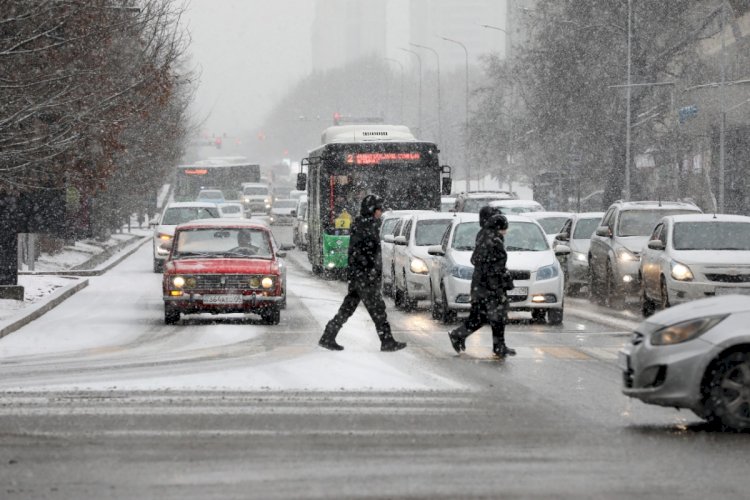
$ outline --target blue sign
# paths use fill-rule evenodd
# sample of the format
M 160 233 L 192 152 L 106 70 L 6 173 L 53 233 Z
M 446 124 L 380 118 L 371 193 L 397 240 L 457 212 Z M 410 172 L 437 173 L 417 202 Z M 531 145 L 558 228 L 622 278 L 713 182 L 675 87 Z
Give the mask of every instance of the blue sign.
M 692 106 L 688 106 L 680 108 L 678 112 L 679 116 L 679 121 L 681 124 L 688 120 L 688 119 L 693 118 L 698 115 L 698 107 L 694 105 L 690 105 Z

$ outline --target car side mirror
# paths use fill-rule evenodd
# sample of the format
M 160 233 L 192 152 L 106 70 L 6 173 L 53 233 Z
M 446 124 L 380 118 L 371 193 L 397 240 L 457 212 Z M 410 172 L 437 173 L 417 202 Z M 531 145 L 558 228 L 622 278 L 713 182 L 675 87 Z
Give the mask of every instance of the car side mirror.
M 287 254 L 287 252 L 282 250 L 280 250 L 276 252 L 276 256 L 280 258 L 286 258 Z
M 596 230 L 595 234 L 598 236 L 607 237 L 609 238 L 612 237 L 612 232 L 610 227 L 608 226 L 599 226 Z
M 560 244 L 555 247 L 554 251 L 556 256 L 561 256 L 568 255 L 572 252 L 569 246 Z
M 407 241 L 405 236 L 401 235 L 394 238 L 394 243 L 400 245 L 407 245 Z
M 564 242 L 568 242 L 570 239 L 569 235 L 566 233 L 560 233 L 555 236 L 555 240 L 557 241 Z
M 383 237 L 383 241 L 387 243 L 394 243 L 394 236 L 389 234 Z
M 429 255 L 438 256 L 443 256 L 445 255 L 445 251 L 444 251 L 442 246 L 440 245 L 436 245 L 428 247 L 427 251 Z
M 296 218 L 297 216 L 297 211 L 295 210 L 293 210 L 290 212 L 290 216 Z
M 661 250 L 660 251 L 665 249 L 665 247 L 664 243 L 660 240 L 650 240 L 647 245 L 649 249 L 657 250 Z
M 292 250 L 296 248 L 296 246 L 292 244 L 281 244 L 279 247 L 280 250 L 285 251 Z

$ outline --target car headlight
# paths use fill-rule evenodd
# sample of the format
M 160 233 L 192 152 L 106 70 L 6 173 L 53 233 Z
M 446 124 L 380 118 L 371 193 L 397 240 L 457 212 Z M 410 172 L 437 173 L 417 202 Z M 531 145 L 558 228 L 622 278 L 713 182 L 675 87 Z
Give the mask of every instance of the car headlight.
M 587 254 L 579 252 L 572 252 L 574 260 L 582 262 L 586 262 L 588 260 L 587 255 Z
M 172 280 L 174 287 L 178 288 L 182 288 L 185 284 L 185 279 L 181 276 L 175 276 Z
M 158 238 L 164 241 L 170 241 L 173 237 L 174 236 L 164 233 L 159 233 Z
M 417 258 L 413 258 L 411 261 L 410 266 L 412 273 L 419 274 L 428 274 L 429 270 L 425 262 L 421 259 Z
M 617 255 L 617 259 L 622 262 L 634 262 L 639 260 L 639 257 L 632 252 L 626 248 L 619 248 L 616 253 Z
M 307 232 L 308 230 L 308 225 L 306 222 L 303 226 L 303 232 Z
M 552 279 L 558 277 L 559 274 L 557 265 L 552 265 L 542 267 L 537 270 L 536 280 L 539 281 Z
M 262 279 L 261 283 L 263 288 L 268 289 L 272 288 L 274 285 L 274 279 L 271 277 L 267 276 Z
M 457 278 L 467 280 L 471 280 L 473 275 L 474 268 L 469 266 L 455 265 L 451 267 L 450 272 L 451 275 Z
M 671 271 L 671 275 L 675 280 L 682 281 L 690 281 L 694 278 L 692 273 L 688 266 L 674 261 L 670 262 Z
M 264 203 L 268 204 L 269 202 L 270 204 L 270 200 L 269 198 L 265 198 L 264 201 Z
M 722 315 L 718 316 L 712 316 L 695 319 L 679 323 L 662 328 L 656 331 L 651 334 L 651 344 L 657 346 L 679 344 L 696 338 L 709 330 L 725 319 L 729 315 Z

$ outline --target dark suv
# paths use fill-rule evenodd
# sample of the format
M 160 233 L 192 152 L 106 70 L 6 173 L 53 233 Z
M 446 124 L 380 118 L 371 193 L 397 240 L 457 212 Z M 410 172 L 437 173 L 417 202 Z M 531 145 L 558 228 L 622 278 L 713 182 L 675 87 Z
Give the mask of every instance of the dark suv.
M 503 200 L 518 199 L 517 193 L 507 191 L 469 191 L 457 194 L 454 209 L 455 212 L 461 212 L 478 213 L 481 208 L 489 204 L 489 202 L 497 200 Z
M 589 267 L 589 290 L 591 301 L 617 308 L 623 307 L 627 296 L 636 296 L 639 289 L 638 279 L 640 254 L 656 224 L 663 217 L 669 215 L 701 213 L 700 209 L 693 204 L 677 202 L 639 201 L 617 201 L 609 207 L 602 219 L 601 224 L 592 236 L 588 257 Z

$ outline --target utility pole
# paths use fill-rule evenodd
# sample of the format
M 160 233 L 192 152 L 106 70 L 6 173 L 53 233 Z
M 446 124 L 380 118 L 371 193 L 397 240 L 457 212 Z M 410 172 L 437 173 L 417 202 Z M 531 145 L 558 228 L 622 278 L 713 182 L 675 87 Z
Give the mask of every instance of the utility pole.
M 726 116 L 725 90 L 726 78 L 726 57 L 725 28 L 726 24 L 725 13 L 726 11 L 724 2 L 722 2 L 721 11 L 721 28 L 720 32 L 721 40 L 720 72 L 721 72 L 720 91 L 720 137 L 719 166 L 719 188 L 718 211 L 723 214 L 725 210 L 725 150 Z

